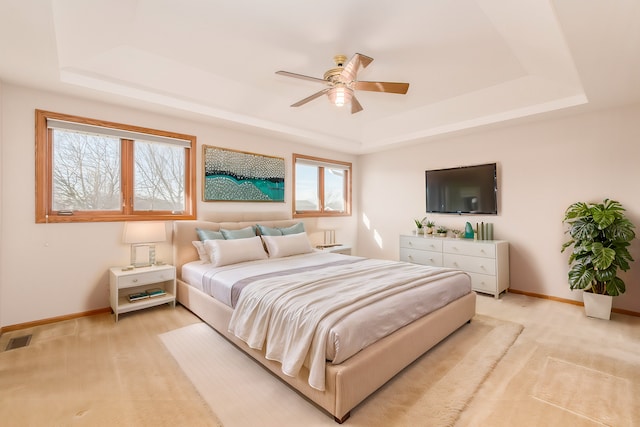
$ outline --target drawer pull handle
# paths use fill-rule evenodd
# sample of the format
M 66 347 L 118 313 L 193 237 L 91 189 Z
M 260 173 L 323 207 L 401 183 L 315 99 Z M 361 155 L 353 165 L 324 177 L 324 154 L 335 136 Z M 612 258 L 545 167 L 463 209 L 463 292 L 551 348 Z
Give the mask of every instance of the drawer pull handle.
M 139 279 L 133 279 L 133 281 L 135 284 L 138 280 Z

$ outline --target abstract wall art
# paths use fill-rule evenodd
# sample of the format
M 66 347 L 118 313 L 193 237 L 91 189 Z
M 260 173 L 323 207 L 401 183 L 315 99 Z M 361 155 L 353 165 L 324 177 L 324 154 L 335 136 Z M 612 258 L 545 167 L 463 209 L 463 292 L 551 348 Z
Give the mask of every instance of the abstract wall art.
M 284 158 L 263 155 L 227 149 L 213 146 L 203 145 L 203 198 L 205 202 L 214 201 L 280 202 L 284 202 L 285 170 L 285 162 Z

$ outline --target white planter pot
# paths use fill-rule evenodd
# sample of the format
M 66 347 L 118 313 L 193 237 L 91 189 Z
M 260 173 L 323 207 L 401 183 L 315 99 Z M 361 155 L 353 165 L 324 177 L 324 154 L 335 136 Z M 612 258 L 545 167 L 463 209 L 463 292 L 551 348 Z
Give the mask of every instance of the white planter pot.
M 583 298 L 586 316 L 607 320 L 610 319 L 612 304 L 612 296 L 608 295 L 595 294 L 590 292 L 583 292 Z

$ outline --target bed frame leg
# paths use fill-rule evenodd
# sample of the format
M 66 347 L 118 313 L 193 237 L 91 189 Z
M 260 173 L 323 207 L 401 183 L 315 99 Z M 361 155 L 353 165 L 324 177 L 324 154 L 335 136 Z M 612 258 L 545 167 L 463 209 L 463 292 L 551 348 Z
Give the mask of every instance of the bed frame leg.
M 347 412 L 342 418 L 338 418 L 334 416 L 334 421 L 339 424 L 341 424 L 345 422 L 350 416 L 350 412 Z

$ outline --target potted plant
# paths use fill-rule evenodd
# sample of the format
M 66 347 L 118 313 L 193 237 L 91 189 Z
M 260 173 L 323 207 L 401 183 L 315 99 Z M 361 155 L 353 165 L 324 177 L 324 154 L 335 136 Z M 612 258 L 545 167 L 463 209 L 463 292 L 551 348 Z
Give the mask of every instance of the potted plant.
M 414 220 L 416 227 L 416 234 L 423 234 L 423 222 L 417 219 L 414 219 Z
M 427 234 L 432 234 L 435 226 L 435 222 L 433 221 L 429 221 L 427 220 L 425 224 L 426 229 L 425 232 Z
M 447 233 L 447 228 L 443 226 L 439 226 L 436 231 L 436 234 L 440 237 L 446 237 Z
M 633 260 L 628 250 L 630 243 L 635 237 L 634 226 L 624 214 L 625 210 L 619 202 L 607 199 L 601 203 L 591 203 L 577 202 L 567 208 L 563 221 L 569 227 L 566 233 L 571 238 L 563 244 L 561 252 L 572 246 L 573 249 L 568 261 L 571 266 L 567 276 L 571 290 L 582 289 L 587 316 L 610 319 L 612 297 L 624 293 L 626 289 L 624 281 L 618 275 L 618 270 L 628 271 Z M 604 302 L 604 308 L 595 312 L 591 311 L 593 302 Z

